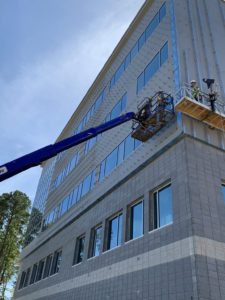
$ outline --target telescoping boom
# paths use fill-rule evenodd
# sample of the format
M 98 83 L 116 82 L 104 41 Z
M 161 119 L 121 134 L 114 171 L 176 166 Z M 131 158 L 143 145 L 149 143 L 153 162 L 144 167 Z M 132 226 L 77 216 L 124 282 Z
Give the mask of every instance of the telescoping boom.
M 39 165 L 44 161 L 55 156 L 59 153 L 84 142 L 106 131 L 131 120 L 134 122 L 132 136 L 133 138 L 138 139 L 143 142 L 147 141 L 151 137 L 158 131 L 172 118 L 174 113 L 173 102 L 173 98 L 169 95 L 163 92 L 158 92 L 151 98 L 145 98 L 143 103 L 138 107 L 138 111 L 136 114 L 133 112 L 129 112 L 96 127 L 91 128 L 56 143 L 47 146 L 0 166 L 0 182 L 13 176 L 32 167 Z

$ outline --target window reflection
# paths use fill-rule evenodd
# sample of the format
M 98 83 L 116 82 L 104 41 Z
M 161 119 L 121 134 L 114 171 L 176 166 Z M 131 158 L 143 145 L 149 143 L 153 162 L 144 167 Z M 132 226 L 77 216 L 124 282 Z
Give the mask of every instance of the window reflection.
M 130 235 L 130 239 L 133 239 L 138 237 L 142 235 L 143 233 L 143 201 L 140 202 L 131 207 L 131 222 Z

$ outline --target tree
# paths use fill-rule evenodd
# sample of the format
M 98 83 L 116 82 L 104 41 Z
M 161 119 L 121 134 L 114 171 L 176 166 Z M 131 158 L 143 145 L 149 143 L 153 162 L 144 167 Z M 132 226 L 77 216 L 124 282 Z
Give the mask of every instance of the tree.
M 23 193 L 19 191 L 9 193 L 5 193 L 0 196 L 0 299 L 5 299 L 5 293 L 7 284 L 15 273 L 17 269 L 17 260 L 19 256 L 20 250 L 23 244 L 23 237 L 25 232 L 29 217 L 29 211 L 31 202 L 27 196 Z
M 39 232 L 41 228 L 41 226 L 43 215 L 40 210 L 34 207 L 33 206 L 30 216 L 29 221 L 25 235 L 24 240 L 24 247 L 28 245 L 37 235 Z

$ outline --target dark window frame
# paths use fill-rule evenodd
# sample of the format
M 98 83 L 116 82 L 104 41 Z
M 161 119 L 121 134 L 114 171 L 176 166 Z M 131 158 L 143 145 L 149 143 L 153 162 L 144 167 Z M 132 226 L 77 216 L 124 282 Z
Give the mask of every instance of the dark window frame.
M 76 240 L 75 247 L 74 255 L 73 260 L 73 261 L 72 265 L 76 265 L 82 262 L 83 262 L 84 258 L 85 250 L 85 234 L 80 235 Z M 83 251 L 81 251 L 82 244 L 83 242 Z M 83 252 L 82 258 L 80 253 L 82 253 Z
M 121 210 L 109 218 L 108 217 L 107 224 L 107 232 L 106 237 L 107 237 L 105 250 L 108 251 L 116 248 L 120 246 L 121 246 L 122 242 L 123 228 L 123 211 Z M 117 220 L 117 224 L 116 241 L 116 246 L 112 247 L 110 245 L 111 241 L 112 223 L 116 218 Z M 121 229 L 121 239 L 119 242 L 120 232 L 119 233 L 120 229 Z M 122 222 L 120 225 L 120 221 Z M 121 228 L 120 227 L 121 224 Z
M 91 229 L 91 234 L 89 250 L 89 254 L 88 258 L 90 259 L 91 258 L 100 256 L 101 252 L 102 252 L 103 236 L 103 227 L 102 223 L 99 224 L 95 226 L 95 227 Z M 100 247 L 99 252 L 96 256 L 96 234 L 98 229 L 102 229 L 101 230 L 100 236 L 101 234 Z

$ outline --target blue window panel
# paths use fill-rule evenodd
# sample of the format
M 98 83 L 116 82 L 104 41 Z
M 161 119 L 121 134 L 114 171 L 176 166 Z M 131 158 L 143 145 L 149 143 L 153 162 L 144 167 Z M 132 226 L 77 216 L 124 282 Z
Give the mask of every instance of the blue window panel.
M 109 224 L 109 228 L 108 245 L 108 249 L 112 249 L 120 245 L 122 240 L 122 214 L 118 216 L 111 220 L 110 220 Z
M 104 99 L 104 90 L 99 96 L 96 101 L 95 104 L 95 110 L 97 110 L 102 103 Z
M 159 227 L 172 223 L 173 219 L 172 204 L 172 197 L 171 186 L 167 186 L 158 192 L 158 211 L 159 217 L 158 215 L 159 221 Z
M 142 48 L 145 43 L 145 32 L 143 32 L 143 33 L 140 37 L 138 41 L 138 46 L 139 52 L 141 48 Z
M 124 71 L 125 67 L 124 69 L 124 61 L 117 70 L 114 76 L 115 78 L 115 84 L 117 82 L 122 75 Z
M 92 256 L 99 256 L 101 247 L 102 233 L 102 226 L 99 227 L 94 230 L 94 239 L 92 252 Z
M 166 42 L 164 46 L 161 48 L 160 53 L 160 65 L 164 65 L 163 64 L 168 58 L 168 42 Z
M 131 57 L 130 52 L 129 53 L 126 57 L 124 62 L 125 66 L 125 70 L 127 68 L 131 61 Z
M 146 35 L 146 40 L 150 37 L 157 27 L 159 23 L 159 14 L 158 12 L 152 20 L 147 27 L 145 31 Z
M 89 110 L 85 117 L 86 117 L 86 123 L 85 122 L 84 127 L 87 122 L 88 122 L 91 116 L 91 111 Z
M 78 187 L 77 200 L 78 202 L 80 200 L 82 193 L 82 188 L 83 182 L 81 182 Z
M 87 115 L 85 115 L 83 119 L 83 126 L 85 126 L 87 122 Z
M 82 122 L 81 122 L 78 127 L 77 130 L 78 131 L 75 133 L 80 133 L 82 129 L 83 125 L 82 126 Z
M 159 11 L 159 15 L 160 23 L 166 15 L 166 3 L 164 3 L 160 9 Z
M 69 198 L 67 197 L 61 202 L 60 215 L 61 217 L 67 210 L 68 206 L 68 202 Z
M 142 72 L 137 79 L 137 93 L 139 93 L 143 88 L 145 84 L 145 79 L 144 72 Z
M 88 193 L 90 189 L 91 183 L 91 175 L 93 174 L 90 174 L 84 179 L 83 184 L 81 197 Z
M 91 184 L 90 189 L 92 189 L 94 187 L 96 178 L 96 170 L 93 170 L 92 174 L 91 172 Z
M 100 166 L 100 170 L 99 181 L 102 181 L 105 176 L 105 169 L 106 159 L 103 161 L 102 162 Z
M 137 149 L 142 143 L 142 142 L 136 139 L 135 140 L 135 149 Z
M 143 235 L 143 202 L 141 202 L 131 207 L 131 229 L 130 238 L 133 239 L 138 237 L 142 235 Z
M 222 190 L 224 202 L 225 202 L 225 185 L 222 185 Z
M 160 66 L 160 62 L 159 53 L 157 53 L 157 54 L 149 64 L 146 68 L 144 72 L 145 72 L 145 83 L 146 85 L 148 81 L 152 78 L 159 68 Z
M 134 152 L 134 140 L 131 136 L 130 134 L 125 140 L 125 144 L 124 159 L 126 159 L 132 152 L 133 150 Z
M 71 172 L 75 167 L 77 163 L 77 155 L 76 153 L 70 163 L 69 168 L 69 172 Z
M 105 171 L 105 176 L 106 176 L 116 167 L 117 163 L 117 159 L 118 147 L 106 158 Z
M 110 81 L 110 90 L 115 84 L 115 77 L 114 75 Z
M 77 156 L 76 165 L 77 165 L 80 159 L 80 152 L 77 152 Z
M 71 206 L 75 204 L 77 202 L 78 188 L 77 186 L 73 191 L 71 198 Z
M 54 212 L 54 216 L 53 221 L 54 223 L 57 219 L 58 213 L 58 207 L 57 207 L 52 211 Z
M 127 101 L 127 93 L 125 93 L 122 98 L 121 101 L 121 111 L 124 111 L 126 109 Z
M 114 107 L 111 112 L 111 119 L 113 119 L 119 117 L 121 113 L 121 101 L 119 101 Z
M 134 58 L 138 53 L 138 40 L 132 49 L 130 53 L 131 53 L 131 62 Z
M 118 147 L 118 159 L 117 164 L 119 165 L 122 161 L 123 163 L 124 157 L 124 150 L 125 142 L 123 141 Z

